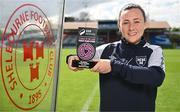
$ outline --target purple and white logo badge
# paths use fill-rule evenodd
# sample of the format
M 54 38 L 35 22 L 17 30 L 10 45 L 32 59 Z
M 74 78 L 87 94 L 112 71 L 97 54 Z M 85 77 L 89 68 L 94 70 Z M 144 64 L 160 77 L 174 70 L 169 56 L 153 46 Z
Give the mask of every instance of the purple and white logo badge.
M 78 49 L 77 53 L 79 58 L 86 61 L 86 60 L 90 60 L 94 57 L 95 53 L 95 47 L 89 43 L 85 43 L 81 44 L 78 48 Z

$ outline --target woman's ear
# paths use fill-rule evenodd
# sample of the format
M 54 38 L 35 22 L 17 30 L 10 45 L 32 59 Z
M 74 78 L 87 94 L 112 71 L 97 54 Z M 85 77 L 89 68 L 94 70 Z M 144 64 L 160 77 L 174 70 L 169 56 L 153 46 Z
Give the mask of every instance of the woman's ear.
M 121 32 L 121 28 L 119 20 L 117 26 L 118 26 L 119 32 Z
M 120 23 L 118 19 L 117 24 L 118 30 L 120 27 Z

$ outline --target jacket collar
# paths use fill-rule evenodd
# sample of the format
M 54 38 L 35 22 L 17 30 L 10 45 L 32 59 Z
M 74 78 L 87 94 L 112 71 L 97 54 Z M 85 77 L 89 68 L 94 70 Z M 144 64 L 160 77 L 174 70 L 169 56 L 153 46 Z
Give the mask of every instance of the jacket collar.
M 144 46 L 146 42 L 143 38 L 142 36 L 142 38 L 138 44 L 134 44 L 127 42 L 123 37 L 122 42 L 122 47 L 143 47 Z

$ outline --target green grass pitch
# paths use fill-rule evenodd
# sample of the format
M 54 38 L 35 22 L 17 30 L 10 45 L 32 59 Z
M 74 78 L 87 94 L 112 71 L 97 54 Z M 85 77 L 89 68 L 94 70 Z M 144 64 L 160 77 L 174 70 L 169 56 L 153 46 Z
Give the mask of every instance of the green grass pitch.
M 76 54 L 76 53 L 75 49 L 63 49 L 62 48 L 61 53 L 60 75 L 60 76 L 58 92 L 57 105 L 57 111 L 60 112 L 78 112 L 82 111 L 88 107 L 88 111 L 99 111 L 99 79 L 98 73 L 94 73 L 89 71 L 90 70 L 84 70 L 76 72 L 70 71 L 65 63 L 66 56 L 69 54 Z M 158 93 L 156 103 L 156 112 L 179 112 L 180 110 L 180 77 L 180 51 L 179 49 L 173 50 L 175 49 L 164 49 L 164 53 L 166 68 L 166 75 L 165 80 L 163 84 L 159 89 L 158 87 Z M 0 111 L 7 110 L 16 110 L 21 111 L 18 109 L 12 109 L 15 108 L 6 95 L 2 82 L 2 77 L 1 75 L 0 82 Z M 44 100 L 35 110 L 39 110 L 50 111 L 51 97 L 51 88 L 47 96 Z

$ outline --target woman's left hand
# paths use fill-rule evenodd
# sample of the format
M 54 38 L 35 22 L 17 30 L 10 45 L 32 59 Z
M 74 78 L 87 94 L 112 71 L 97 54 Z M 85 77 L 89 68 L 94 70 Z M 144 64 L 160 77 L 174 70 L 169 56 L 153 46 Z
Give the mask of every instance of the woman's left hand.
M 92 69 L 89 69 L 94 72 L 98 72 L 104 74 L 111 72 L 111 61 L 108 59 L 99 59 L 101 60 L 97 60 L 96 59 L 97 63 Z

